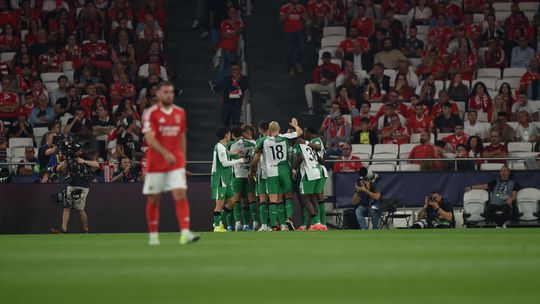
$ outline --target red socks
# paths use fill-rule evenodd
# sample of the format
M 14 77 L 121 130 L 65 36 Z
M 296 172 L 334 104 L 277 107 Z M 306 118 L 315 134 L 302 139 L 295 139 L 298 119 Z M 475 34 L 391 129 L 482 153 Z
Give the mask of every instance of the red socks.
M 175 201 L 176 211 L 176 213 L 180 228 L 180 230 L 189 230 L 190 226 L 190 211 L 188 201 L 187 199 L 183 199 Z
M 149 232 L 158 232 L 159 218 L 159 202 L 155 203 L 154 204 L 150 198 L 147 199 L 146 210 L 146 214 Z

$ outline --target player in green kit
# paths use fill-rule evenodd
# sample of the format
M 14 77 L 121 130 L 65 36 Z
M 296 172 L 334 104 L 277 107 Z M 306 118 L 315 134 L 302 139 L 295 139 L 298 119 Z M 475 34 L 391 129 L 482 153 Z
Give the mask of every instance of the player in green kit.
M 323 162 L 322 165 L 323 170 L 325 170 L 325 175 L 321 179 L 321 183 L 319 183 L 318 206 L 318 211 L 320 220 L 322 225 L 326 228 L 326 208 L 324 198 L 324 190 L 326 183 L 328 174 L 324 165 L 324 159 L 326 151 L 322 140 L 317 134 L 317 129 L 313 126 L 306 126 L 304 134 L 304 138 L 310 143 L 309 146 L 317 152 L 319 156 L 319 159 Z
M 317 210 L 318 200 L 321 183 L 323 183 L 323 177 L 327 176 L 326 168 L 322 165 L 323 161 L 316 150 L 311 147 L 313 145 L 309 142 L 304 142 L 299 144 L 300 150 L 294 168 L 292 175 L 300 179 L 300 191 L 301 197 L 304 207 L 311 218 L 311 225 L 309 230 L 327 230 L 325 226 L 321 224 Z
M 255 229 L 258 227 L 257 208 L 255 201 L 255 184 L 248 179 L 250 166 L 254 151 L 255 142 L 252 138 L 254 133 L 254 127 L 251 125 L 243 125 L 245 126 L 233 128 L 232 135 L 235 139 L 228 145 L 229 151 L 240 151 L 247 162 L 243 164 L 237 164 L 233 166 L 233 171 L 232 186 L 234 194 L 234 205 L 235 231 L 251 231 L 252 229 L 249 224 L 251 216 L 253 219 L 253 226 Z M 242 221 L 244 225 L 242 227 Z
M 212 199 L 215 200 L 216 204 L 214 211 L 214 232 L 227 232 L 227 229 L 224 228 L 223 224 L 227 222 L 227 218 L 233 207 L 233 196 L 234 196 L 231 183 L 232 181 L 232 166 L 239 164 L 246 163 L 246 161 L 243 157 L 242 153 L 237 151 L 229 152 L 226 147 L 231 138 L 231 134 L 227 126 L 221 126 L 216 132 L 219 142 L 214 146 L 211 181 Z M 231 154 L 236 154 L 241 158 L 233 160 L 229 159 Z
M 256 194 L 259 198 L 260 227 L 257 231 L 261 232 L 273 230 L 268 225 L 269 205 L 268 194 L 266 184 L 267 175 L 266 170 L 266 162 L 265 155 L 258 153 L 264 141 L 268 136 L 269 124 L 265 121 L 261 121 L 258 126 L 259 137 L 256 141 L 252 163 L 250 170 L 249 177 L 249 181 L 255 181 L 255 186 Z
M 290 124 L 296 131 L 292 133 L 280 134 L 280 124 L 274 121 L 269 124 L 269 136 L 261 142 L 258 141 L 256 151 L 257 155 L 254 160 L 252 167 L 258 164 L 261 154 L 265 157 L 265 165 L 267 177 L 266 184 L 270 203 L 269 208 L 270 225 L 275 232 L 279 227 L 283 230 L 290 230 L 286 223 L 286 217 L 292 217 L 293 206 L 292 195 L 293 185 L 291 175 L 291 168 L 289 164 L 289 150 L 290 146 L 289 139 L 301 136 L 303 132 L 295 118 L 292 118 Z M 284 198 L 285 197 L 286 203 L 282 204 Z M 278 217 L 280 226 L 278 226 Z

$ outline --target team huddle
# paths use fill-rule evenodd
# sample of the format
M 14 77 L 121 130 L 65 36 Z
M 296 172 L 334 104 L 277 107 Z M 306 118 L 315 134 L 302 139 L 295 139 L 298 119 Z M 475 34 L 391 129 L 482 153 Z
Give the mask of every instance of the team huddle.
M 255 129 L 252 125 L 229 128 L 224 126 L 219 128 L 216 133 L 219 141 L 214 147 L 211 182 L 212 198 L 216 203 L 214 211 L 214 232 L 241 231 L 316 230 L 327 230 L 323 193 L 328 174 L 324 165 L 324 146 L 314 127 L 308 126 L 303 130 L 299 127 L 296 118 L 291 118 L 289 131 L 282 134 L 278 122 L 260 122 L 258 128 L 259 138 L 254 141 Z M 302 216 L 302 224 L 295 229 L 292 219 L 294 211 L 293 197 L 295 192 L 301 202 Z M 258 208 L 256 200 L 258 196 L 259 202 Z

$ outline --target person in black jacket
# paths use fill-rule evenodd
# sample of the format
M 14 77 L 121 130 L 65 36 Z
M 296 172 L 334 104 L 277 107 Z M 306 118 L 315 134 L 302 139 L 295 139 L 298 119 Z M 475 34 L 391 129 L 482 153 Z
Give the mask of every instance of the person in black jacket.
M 370 120 L 365 117 L 361 119 L 360 130 L 356 131 L 353 136 L 352 139 L 351 143 L 354 144 L 369 144 L 373 146 L 377 144 L 378 144 L 378 137 L 376 132 L 371 129 L 370 128 Z
M 410 227 L 414 229 L 435 228 L 455 228 L 455 220 L 452 205 L 444 199 L 439 191 L 432 191 L 429 195 L 425 197 L 423 208 L 420 211 L 417 216 L 418 221 Z
M 241 108 L 245 97 L 245 93 L 249 88 L 248 78 L 241 74 L 240 65 L 236 62 L 231 63 L 231 75 L 224 79 L 222 87 L 223 100 L 222 115 L 222 124 L 227 126 L 240 124 Z

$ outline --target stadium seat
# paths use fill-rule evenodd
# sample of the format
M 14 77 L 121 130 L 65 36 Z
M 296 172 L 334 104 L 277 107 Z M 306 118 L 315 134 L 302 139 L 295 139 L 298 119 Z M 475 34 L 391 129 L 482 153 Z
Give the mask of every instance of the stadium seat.
M 479 68 L 477 71 L 476 77 L 479 78 L 495 78 L 500 79 L 501 77 L 501 70 L 498 68 Z
M 510 11 L 512 3 L 510 2 L 495 2 L 497 3 L 493 3 L 493 7 L 495 11 Z
M 454 133 L 438 133 L 437 136 L 437 140 L 442 140 L 446 137 L 451 135 Z
M 517 206 L 519 213 L 519 219 L 525 221 L 534 221 L 538 220 L 539 216 L 540 189 L 532 188 L 525 188 L 520 190 L 517 194 Z
M 24 29 L 26 30 L 21 30 L 20 33 L 21 41 L 25 41 L 26 36 L 28 33 L 29 32 L 28 29 Z
M 444 89 L 444 82 L 441 80 L 436 80 L 435 82 L 435 86 L 438 93 L 439 92 Z
M 484 14 L 478 13 L 474 13 L 473 16 L 473 22 L 476 23 L 481 23 L 483 22 L 485 18 Z
M 533 144 L 532 143 L 524 142 L 509 142 L 507 148 L 509 153 L 520 152 L 531 152 L 533 148 Z
M 482 163 L 480 167 L 480 170 L 485 171 L 497 171 L 501 169 L 501 167 L 505 164 L 499 163 Z
M 41 78 L 44 83 L 51 82 L 57 82 L 58 78 L 59 77 L 63 75 L 63 73 L 57 72 L 50 72 L 46 73 L 42 73 L 40 76 Z
M 10 138 L 8 143 L 8 147 L 12 148 L 19 147 L 34 146 L 33 139 L 31 138 Z
M 25 158 L 25 148 L 27 147 L 12 147 L 11 149 L 10 147 L 11 153 L 11 158 Z M 37 155 L 36 153 L 35 155 Z
M 424 44 L 427 44 L 427 34 L 419 34 L 418 33 L 417 38 L 420 40 L 424 42 Z
M 395 165 L 393 164 L 372 164 L 372 165 L 368 167 L 374 172 L 394 172 L 395 170 Z
M 427 25 L 416 25 L 417 29 L 418 36 L 419 35 L 426 35 L 429 31 L 429 26 Z
M 416 172 L 421 171 L 421 166 L 418 164 L 400 164 L 398 167 L 399 171 L 404 172 Z
M 64 72 L 69 71 L 70 71 L 74 70 L 73 65 L 73 61 L 64 61 L 63 64 L 63 70 Z
M 472 81 L 472 87 L 473 89 L 476 84 L 476 83 L 480 82 L 484 83 L 487 89 L 489 90 L 489 89 L 493 90 L 497 88 L 497 83 L 498 79 L 496 78 L 478 78 Z
M 489 199 L 489 193 L 485 190 L 474 189 L 464 193 L 463 200 L 463 215 L 465 223 L 477 223 L 485 220 L 484 213 L 486 203 Z
M 515 130 L 519 124 L 517 123 L 519 122 L 507 122 L 509 126 L 510 126 Z
M 540 109 L 540 100 L 529 100 L 528 102 L 535 106 L 539 111 Z
M 382 108 L 384 104 L 382 103 L 372 103 L 371 106 L 370 111 L 370 115 L 374 115 L 378 113 L 378 111 Z
M 495 15 L 497 23 L 498 22 L 504 22 L 506 18 L 507 18 L 511 15 L 511 11 L 509 10 L 505 10 L 501 11 L 499 10 L 495 10 Z
M 459 112 L 464 113 L 465 113 L 466 109 L 466 103 L 463 101 L 455 101 L 454 103 L 457 105 Z
M 420 58 L 408 58 L 410 63 L 412 64 L 410 65 L 416 67 L 418 66 L 422 63 L 422 59 Z
M 396 156 L 399 152 L 399 146 L 396 144 L 378 144 L 374 146 L 374 149 L 373 154 L 383 154 L 381 153 L 396 154 Z
M 342 36 L 340 37 L 346 36 L 347 32 L 346 27 L 334 26 L 327 26 L 323 28 L 323 37 L 334 36 Z
M 370 156 L 372 155 L 372 145 L 368 144 L 352 144 L 352 154 L 366 154 Z
M 346 38 L 343 36 L 330 36 L 326 37 L 323 37 L 321 41 L 321 48 L 330 47 L 338 47 L 341 41 L 342 41 Z
M 396 165 L 397 163 L 396 159 L 398 159 L 398 154 L 396 153 L 382 153 L 378 154 L 373 154 L 371 158 L 379 161 L 372 161 L 372 164 L 391 164 Z M 388 161 L 385 160 L 388 159 Z
M 1 53 L 0 54 L 0 62 L 11 62 L 15 56 L 17 54 L 14 52 L 3 52 Z
M 407 15 L 397 14 L 394 15 L 394 19 L 395 19 L 399 20 L 402 24 L 406 24 Z
M 418 144 L 416 143 L 410 143 L 408 144 L 403 144 L 399 146 L 399 158 L 402 159 L 408 159 L 410 153 L 414 147 L 418 146 Z
M 523 12 L 526 18 L 526 19 L 531 20 L 533 20 L 535 15 L 537 14 L 536 12 L 532 11 L 525 11 Z
M 524 68 L 504 68 L 503 71 L 502 78 L 514 77 L 518 77 L 519 78 L 523 76 L 523 74 L 525 74 L 527 70 Z
M 43 135 L 47 133 L 48 132 L 48 128 L 46 127 L 34 127 L 33 130 L 34 137 L 39 145 L 40 142 Z
M 478 63 L 480 67 L 485 65 L 485 53 L 488 49 L 488 47 L 480 47 L 477 52 Z
M 59 84 L 56 82 L 44 82 L 45 89 L 50 93 L 59 88 Z
M 509 169 L 512 170 L 526 170 L 526 164 L 523 162 L 517 162 L 511 161 L 509 164 Z

